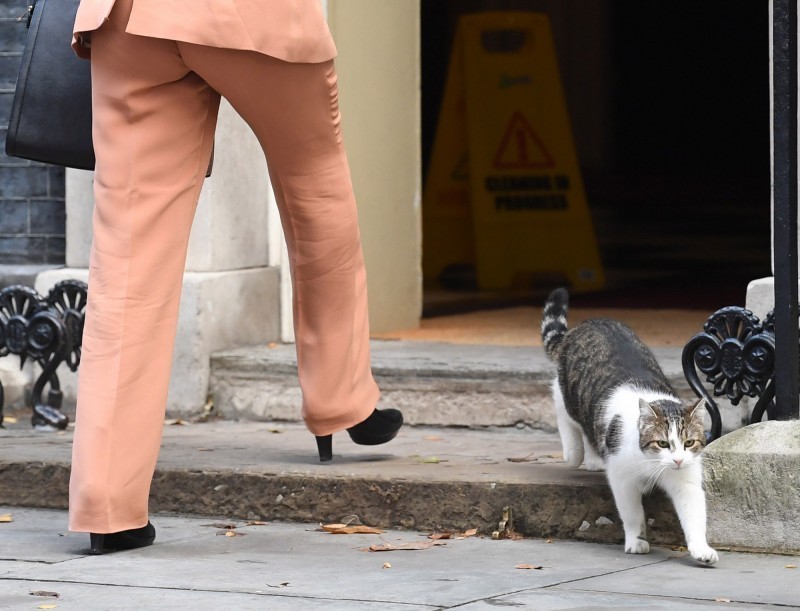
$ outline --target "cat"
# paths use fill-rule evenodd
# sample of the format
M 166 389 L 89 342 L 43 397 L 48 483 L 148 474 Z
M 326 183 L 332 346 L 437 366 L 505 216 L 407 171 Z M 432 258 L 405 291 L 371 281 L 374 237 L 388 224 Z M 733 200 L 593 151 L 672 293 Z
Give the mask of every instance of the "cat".
M 601 319 L 589 320 L 567 330 L 568 293 L 564 288 L 552 292 L 545 305 L 541 327 L 542 339 L 546 355 L 557 365 L 558 375 L 551 386 L 565 463 L 576 469 L 585 461 L 587 470 L 605 470 L 624 529 L 626 553 L 644 554 L 649 552 L 642 495 L 657 486 L 664 490 L 675 506 L 691 556 L 701 563 L 709 565 L 718 561 L 718 554 L 706 542 L 706 506 L 702 480 L 702 454 L 706 441 L 703 420 L 705 399 L 686 407 L 679 400 L 651 352 L 628 326 L 616 321 Z

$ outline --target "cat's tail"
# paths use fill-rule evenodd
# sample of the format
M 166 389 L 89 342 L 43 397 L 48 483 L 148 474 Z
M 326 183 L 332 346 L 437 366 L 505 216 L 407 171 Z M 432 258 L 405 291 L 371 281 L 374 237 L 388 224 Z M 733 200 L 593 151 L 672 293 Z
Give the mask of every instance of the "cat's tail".
M 567 329 L 568 293 L 563 287 L 552 291 L 545 304 L 541 326 L 542 341 L 546 355 L 552 360 L 556 359 L 561 344 Z

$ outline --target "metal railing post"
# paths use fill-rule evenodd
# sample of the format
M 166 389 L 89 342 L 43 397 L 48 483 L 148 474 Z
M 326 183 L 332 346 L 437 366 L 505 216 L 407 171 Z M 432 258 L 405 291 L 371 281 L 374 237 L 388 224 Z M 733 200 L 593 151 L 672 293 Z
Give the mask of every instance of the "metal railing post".
M 785 420 L 799 418 L 798 399 L 800 393 L 800 344 L 798 340 L 798 167 L 798 148 L 797 9 L 797 0 L 773 0 L 773 175 L 775 336 L 775 367 L 776 419 Z

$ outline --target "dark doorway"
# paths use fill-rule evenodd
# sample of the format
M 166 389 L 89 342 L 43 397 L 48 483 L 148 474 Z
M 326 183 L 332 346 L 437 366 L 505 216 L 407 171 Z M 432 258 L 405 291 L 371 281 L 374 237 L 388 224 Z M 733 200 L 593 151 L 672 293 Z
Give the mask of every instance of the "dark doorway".
M 687 0 L 644 2 L 629 0 L 422 0 L 422 76 L 423 176 L 428 166 L 455 25 L 461 13 L 491 10 L 531 10 L 550 14 L 560 67 L 589 205 L 607 277 L 605 290 L 573 296 L 575 304 L 586 306 L 714 309 L 726 305 L 743 305 L 747 282 L 770 274 L 769 48 L 767 6 L 760 3 L 716 0 L 700 3 Z M 429 283 L 425 291 L 425 315 L 539 300 L 541 290 L 505 295 L 455 294 Z

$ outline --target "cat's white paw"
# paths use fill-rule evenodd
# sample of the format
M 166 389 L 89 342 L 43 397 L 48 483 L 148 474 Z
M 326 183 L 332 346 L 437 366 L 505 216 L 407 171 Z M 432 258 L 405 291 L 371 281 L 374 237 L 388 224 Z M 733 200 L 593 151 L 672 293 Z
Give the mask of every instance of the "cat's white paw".
M 580 448 L 563 448 L 563 456 L 565 461 L 570 468 L 577 469 L 582 465 L 584 456 L 583 449 L 582 447 Z
M 585 461 L 586 470 L 591 471 L 600 471 L 604 470 L 604 464 L 602 459 L 589 459 Z
M 626 553 L 635 554 L 645 554 L 649 553 L 650 549 L 649 543 L 645 540 L 638 538 L 628 541 L 626 539 L 625 550 Z
M 716 551 L 705 543 L 700 544 L 696 544 L 688 546 L 688 551 L 693 558 L 699 562 L 707 565 L 711 565 L 717 562 L 719 558 Z

